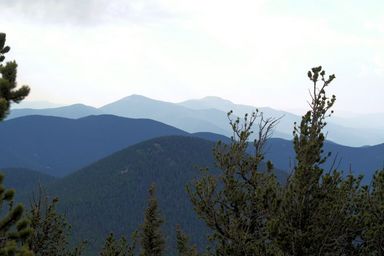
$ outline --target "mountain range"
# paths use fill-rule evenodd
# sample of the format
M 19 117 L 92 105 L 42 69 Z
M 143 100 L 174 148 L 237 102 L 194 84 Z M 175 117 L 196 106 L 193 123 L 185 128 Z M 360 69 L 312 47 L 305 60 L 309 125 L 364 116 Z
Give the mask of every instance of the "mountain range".
M 231 136 L 231 131 L 228 123 L 227 112 L 233 110 L 235 115 L 242 117 L 246 113 L 250 113 L 257 108 L 253 106 L 241 105 L 216 97 L 207 97 L 202 99 L 185 101 L 180 103 L 173 103 L 155 100 L 138 95 L 132 95 L 98 108 L 87 106 L 82 104 L 78 104 L 55 108 L 39 109 L 13 109 L 8 119 L 29 115 L 45 115 L 72 118 L 79 118 L 91 115 L 109 114 L 131 118 L 146 118 L 155 120 L 175 127 L 190 133 L 203 132 L 209 132 Z M 358 126 L 356 121 L 351 120 L 348 122 L 341 118 L 330 118 L 326 129 L 327 139 L 343 145 L 352 146 L 360 146 L 380 144 L 384 142 L 383 126 L 380 121 L 372 121 L 382 117 L 384 120 L 384 114 L 370 115 L 364 116 L 366 125 L 365 127 Z M 265 117 L 281 118 L 274 132 L 274 137 L 287 139 L 291 139 L 294 122 L 300 121 L 301 117 L 291 113 L 266 107 L 263 107 L 258 110 L 264 113 Z M 352 125 L 349 127 L 344 124 Z
M 52 176 L 63 177 L 100 159 L 136 143 L 158 137 L 174 135 L 192 136 L 215 142 L 219 140 L 229 142 L 229 138 L 223 135 L 208 132 L 200 133 L 189 133 L 171 126 L 150 119 L 135 119 L 109 115 L 97 115 L 75 119 L 47 116 L 26 116 L 8 120 L 0 124 L 0 167 L 5 168 L 11 167 L 36 170 Z M 356 174 L 364 174 L 368 178 L 372 176 L 373 172 L 383 166 L 384 158 L 384 144 L 364 147 L 349 147 L 330 142 L 325 142 L 325 152 L 331 151 L 335 157 L 335 167 L 347 173 L 350 169 Z M 271 138 L 266 148 L 266 158 L 272 161 L 277 168 L 287 172 L 291 170 L 295 156 L 291 141 L 277 138 Z M 325 168 L 331 168 L 332 157 Z
M 175 246 L 175 227 L 178 223 L 201 249 L 205 244 L 207 231 L 205 225 L 196 217 L 186 191 L 186 186 L 201 175 L 199 168 L 208 167 L 213 173 L 217 173 L 212 153 L 216 141 L 231 142 L 226 109 L 232 109 L 239 116 L 252 111 L 254 107 L 234 104 L 228 101 L 213 97 L 177 103 L 162 102 L 135 95 L 99 108 L 79 104 L 55 108 L 41 109 L 14 109 L 7 121 L 0 123 L 0 165 L 5 175 L 5 186 L 17 189 L 17 198 L 28 206 L 35 189 L 42 185 L 49 195 L 60 198 L 59 211 L 64 213 L 72 227 L 74 242 L 86 239 L 89 243 L 87 255 L 95 255 L 100 249 L 107 234 L 111 232 L 118 236 L 128 235 L 143 222 L 143 214 L 147 203 L 148 189 L 151 184 L 155 184 L 161 213 L 165 220 L 163 231 L 166 235 L 168 255 L 173 255 Z M 324 153 L 333 152 L 330 158 L 323 167 L 325 171 L 340 170 L 346 174 L 350 171 L 356 175 L 364 175 L 364 184 L 369 184 L 373 173 L 384 165 L 384 143 L 372 146 L 352 147 L 338 144 L 329 140 L 324 143 Z M 282 185 L 294 167 L 295 156 L 290 134 L 293 122 L 299 120 L 299 116 L 268 108 L 260 108 L 266 116 L 282 117 L 274 135 L 284 138 L 270 138 L 265 147 L 265 160 L 271 160 L 275 167 L 274 173 Z M 329 136 L 334 133 L 338 139 L 354 143 L 372 141 L 383 141 L 377 134 L 363 133 L 368 131 L 342 127 L 337 124 L 330 124 Z M 247 153 L 253 154 L 251 142 Z

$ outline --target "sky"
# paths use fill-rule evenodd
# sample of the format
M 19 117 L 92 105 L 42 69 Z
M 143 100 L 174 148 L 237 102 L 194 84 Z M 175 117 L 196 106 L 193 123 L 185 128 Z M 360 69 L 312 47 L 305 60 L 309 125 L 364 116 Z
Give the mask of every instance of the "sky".
M 282 0 L 124 0 L 0 0 L 0 31 L 7 33 L 7 43 L 13 49 L 7 56 L 8 61 L 14 59 L 19 63 L 18 83 L 31 85 L 32 91 L 28 101 L 47 101 L 64 104 L 81 103 L 94 106 L 100 106 L 132 94 L 140 94 L 151 98 L 173 102 L 208 96 L 218 96 L 237 103 L 288 110 L 306 109 L 311 85 L 306 74 L 311 67 L 322 65 L 327 73 L 336 75 L 336 79 L 329 89 L 329 93 L 337 96 L 335 112 L 371 113 L 384 112 L 384 14 L 384 1 L 380 0 L 319 0 L 315 1 L 301 0 L 286 1 Z

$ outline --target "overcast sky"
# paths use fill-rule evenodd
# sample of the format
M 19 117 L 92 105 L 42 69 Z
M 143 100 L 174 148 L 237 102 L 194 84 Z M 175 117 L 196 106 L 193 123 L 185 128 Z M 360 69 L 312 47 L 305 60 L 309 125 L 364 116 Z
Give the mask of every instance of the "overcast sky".
M 305 109 L 310 85 L 306 73 L 310 67 L 322 64 L 328 74 L 335 73 L 337 78 L 329 90 L 337 96 L 336 111 L 363 112 L 384 112 L 384 0 L 319 0 L 315 1 L 301 0 L 239 0 L 235 1 L 217 0 L 18 0 L 7 1 L 0 0 L 0 30 L 7 33 L 7 41 L 12 50 L 7 59 L 16 59 L 19 64 L 19 82 L 32 86 L 32 92 L 28 100 L 44 100 L 60 103 L 82 103 L 99 106 L 132 94 L 138 94 L 157 99 L 175 102 L 212 95 L 221 97 L 240 103 L 284 109 Z

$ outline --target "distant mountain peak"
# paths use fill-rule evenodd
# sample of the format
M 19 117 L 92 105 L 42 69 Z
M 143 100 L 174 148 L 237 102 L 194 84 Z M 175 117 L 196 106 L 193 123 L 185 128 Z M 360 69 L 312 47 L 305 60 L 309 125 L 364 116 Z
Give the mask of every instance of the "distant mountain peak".
M 200 99 L 193 99 L 184 101 L 179 103 L 179 105 L 190 108 L 195 109 L 215 109 L 228 111 L 234 107 L 235 105 L 232 101 L 215 96 L 207 96 Z
M 233 102 L 227 99 L 222 98 L 217 96 L 206 96 L 204 97 L 200 100 L 208 101 L 223 102 L 234 104 Z
M 63 106 L 60 108 L 68 107 L 72 107 L 70 106 L 75 107 L 81 107 L 90 108 L 94 108 L 88 105 L 82 104 L 84 103 L 74 103 L 76 104 L 72 104 L 67 106 Z
M 133 100 L 154 100 L 150 98 L 142 95 L 137 94 L 133 94 L 122 98 L 119 100 L 117 101 Z
M 122 98 L 118 100 L 105 105 L 98 109 L 102 110 L 106 108 L 108 109 L 109 107 L 124 104 L 151 104 L 156 103 L 169 104 L 173 104 L 171 103 L 154 99 L 141 95 L 135 94 L 133 94 Z

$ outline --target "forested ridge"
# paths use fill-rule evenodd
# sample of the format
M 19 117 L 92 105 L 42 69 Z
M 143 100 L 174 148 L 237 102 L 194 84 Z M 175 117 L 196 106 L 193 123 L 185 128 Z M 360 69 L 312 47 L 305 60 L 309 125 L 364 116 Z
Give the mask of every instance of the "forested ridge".
M 332 152 L 324 151 L 325 135 L 323 131 L 332 115 L 336 97 L 327 95 L 327 91 L 335 79 L 335 75 L 327 75 L 320 65 L 311 69 L 307 74 L 311 84 L 308 112 L 303 115 L 301 121 L 293 125 L 293 144 L 295 159 L 292 173 L 282 181 L 272 161 L 266 158 L 266 146 L 278 119 L 270 118 L 257 111 L 247 114 L 242 118 L 233 117 L 232 110 L 228 114 L 229 124 L 233 132 L 230 142 L 214 144 L 205 140 L 189 137 L 164 137 L 147 141 L 119 152 L 58 181 L 45 177 L 46 182 L 54 185 L 49 189 L 40 188 L 25 207 L 14 202 L 15 191 L 0 185 L 0 255 L 83 255 L 90 252 L 86 248 L 94 248 L 90 255 L 184 255 L 384 255 L 384 170 L 377 170 L 368 186 L 361 183 L 363 177 L 340 172 L 335 168 L 326 170 L 321 166 L 332 157 Z M 5 45 L 6 35 L 0 33 L 0 117 L 2 121 L 9 113 L 10 105 L 22 101 L 30 92 L 29 86 L 16 87 L 17 65 L 15 61 L 3 63 L 9 47 Z M 112 223 L 110 228 L 119 232 L 112 232 L 101 241 L 93 229 L 76 233 L 76 225 L 80 226 L 93 218 L 106 223 L 115 216 L 122 220 L 135 208 L 142 212 L 141 216 L 129 216 L 137 225 L 119 222 Z M 79 212 L 71 213 L 75 223 L 68 223 L 66 211 L 74 208 L 80 205 Z M 87 184 L 71 191 L 66 191 L 65 182 Z M 129 197 L 142 198 L 138 206 L 133 201 L 128 204 L 116 204 Z M 170 194 L 177 195 L 181 201 L 175 204 L 169 199 Z M 160 166 L 167 166 L 167 176 L 160 172 Z M 61 199 L 68 204 L 66 209 L 60 209 Z M 171 214 L 180 206 L 185 208 L 176 215 Z M 172 187 L 183 178 L 185 185 Z M 191 163 L 191 159 L 200 159 L 200 163 Z M 188 204 L 194 211 L 186 211 Z M 254 149 L 249 152 L 249 142 Z M 194 217 L 200 221 L 190 222 Z M 151 183 L 156 178 L 159 184 Z M 256 139 L 250 142 L 254 134 Z M 86 236 L 78 238 L 80 233 Z

